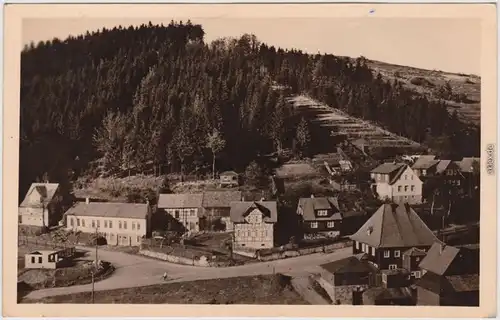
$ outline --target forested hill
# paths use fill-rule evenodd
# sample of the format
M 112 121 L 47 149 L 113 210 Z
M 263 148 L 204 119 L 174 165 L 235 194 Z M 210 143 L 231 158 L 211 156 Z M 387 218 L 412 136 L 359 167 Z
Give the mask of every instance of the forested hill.
M 245 35 L 239 39 L 221 39 L 209 44 L 203 42 L 204 32 L 202 26 L 188 22 L 159 26 L 150 24 L 137 27 L 106 29 L 62 40 L 55 40 L 25 47 L 21 55 L 21 138 L 20 177 L 21 189 L 45 173 L 55 182 L 67 179 L 67 169 L 80 170 L 99 158 L 103 169 L 110 172 L 119 168 L 128 168 L 150 162 L 168 164 L 172 170 L 188 171 L 210 169 L 213 154 L 207 144 L 208 137 L 216 130 L 226 143 L 211 145 L 216 149 L 219 169 L 244 167 L 259 154 L 291 146 L 296 135 L 297 119 L 290 120 L 291 107 L 285 103 L 285 94 L 304 93 L 355 116 L 377 122 L 389 130 L 448 153 L 465 156 L 478 155 L 479 131 L 461 123 L 456 114 L 447 112 L 445 101 L 427 100 L 426 96 L 409 90 L 396 81 L 388 81 L 368 67 L 364 59 L 351 60 L 330 55 L 309 55 L 296 50 L 284 50 L 259 42 L 254 36 Z M 276 84 L 289 86 L 289 92 L 274 89 Z

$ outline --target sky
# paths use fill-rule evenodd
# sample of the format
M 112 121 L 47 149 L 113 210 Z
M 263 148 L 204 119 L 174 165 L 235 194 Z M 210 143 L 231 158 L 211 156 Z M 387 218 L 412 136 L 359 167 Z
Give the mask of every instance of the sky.
M 238 37 L 245 33 L 254 34 L 260 41 L 277 47 L 298 49 L 311 53 L 329 53 L 337 55 L 355 57 L 364 56 L 368 59 L 432 70 L 440 70 L 449 72 L 480 75 L 481 43 L 481 29 L 480 20 L 444 18 L 283 18 L 257 18 L 235 19 L 219 17 L 217 18 L 191 18 L 192 23 L 201 24 L 206 32 L 205 41 L 208 42 L 221 37 Z M 167 25 L 172 19 L 102 18 L 74 18 L 70 19 L 53 18 L 49 19 L 24 19 L 23 24 L 23 43 L 38 42 L 52 39 L 56 37 L 62 40 L 71 35 L 76 35 L 106 27 L 138 25 L 149 22 Z

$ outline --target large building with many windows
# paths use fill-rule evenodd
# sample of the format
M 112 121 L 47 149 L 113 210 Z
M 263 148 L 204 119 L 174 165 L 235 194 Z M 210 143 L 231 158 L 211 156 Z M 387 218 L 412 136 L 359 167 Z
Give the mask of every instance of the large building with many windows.
M 67 229 L 87 233 L 92 233 L 97 232 L 106 238 L 107 244 L 111 245 L 128 246 L 137 246 L 141 244 L 141 239 L 149 234 L 150 230 L 151 212 L 149 204 L 127 203 L 99 202 L 91 202 L 87 201 L 77 203 L 66 212 L 66 219 Z

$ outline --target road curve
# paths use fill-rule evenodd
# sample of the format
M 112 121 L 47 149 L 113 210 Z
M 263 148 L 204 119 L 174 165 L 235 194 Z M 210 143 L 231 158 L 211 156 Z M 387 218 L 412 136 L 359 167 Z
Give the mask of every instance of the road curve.
M 352 249 L 348 247 L 326 254 L 320 253 L 267 262 L 261 262 L 238 266 L 217 268 L 189 266 L 171 263 L 152 259 L 142 256 L 107 250 L 98 250 L 99 259 L 111 262 L 117 268 L 111 277 L 95 283 L 95 290 L 99 291 L 152 285 L 156 284 L 202 280 L 243 276 L 248 276 L 277 273 L 281 273 L 293 276 L 298 276 L 320 271 L 318 265 L 347 257 L 352 254 Z M 23 299 L 39 299 L 52 296 L 92 291 L 92 284 L 65 287 L 36 290 L 29 293 Z M 95 257 L 95 252 L 86 248 L 77 248 L 87 251 L 86 257 L 91 258 Z M 166 272 L 171 280 L 163 281 L 162 276 Z

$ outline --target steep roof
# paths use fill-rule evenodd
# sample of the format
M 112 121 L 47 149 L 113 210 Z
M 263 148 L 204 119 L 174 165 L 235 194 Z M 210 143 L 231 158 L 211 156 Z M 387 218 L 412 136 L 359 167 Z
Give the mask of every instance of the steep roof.
M 441 173 L 443 172 L 449 167 L 452 162 L 451 160 L 440 160 L 436 167 L 436 172 L 440 174 Z
M 340 211 L 338 201 L 338 199 L 334 197 L 311 197 L 309 198 L 300 198 L 299 201 L 298 206 L 302 208 L 303 212 L 303 219 L 306 221 L 321 220 L 328 219 L 326 220 L 337 219 L 341 219 Z M 333 216 L 325 217 L 316 217 L 314 210 L 334 210 Z
M 66 212 L 66 215 L 86 216 L 105 217 L 130 218 L 139 219 L 145 219 L 148 213 L 149 204 L 127 203 L 99 202 L 94 202 L 88 203 L 82 202 L 78 202 Z
M 331 273 L 335 274 L 346 273 L 369 273 L 373 271 L 373 269 L 370 265 L 366 259 L 368 255 L 363 254 L 358 256 L 352 256 L 320 265 L 320 267 Z
M 202 208 L 210 208 L 219 207 L 217 208 L 225 207 L 229 208 L 231 202 L 236 201 L 240 201 L 242 198 L 242 191 L 207 191 L 203 193 Z
M 276 201 L 235 201 L 230 203 L 230 217 L 232 222 L 244 222 L 245 217 L 249 214 L 252 210 L 257 209 L 262 212 L 264 216 L 263 219 L 264 222 L 273 223 L 277 222 L 277 205 Z
M 436 160 L 434 155 L 423 155 L 419 157 L 418 157 L 414 164 L 412 165 L 412 169 L 428 169 L 439 163 L 439 160 Z
M 407 165 L 403 163 L 383 163 L 375 168 L 371 171 L 372 173 L 389 174 L 401 169 L 403 167 Z
M 20 207 L 26 207 L 39 208 L 43 206 L 41 200 L 42 198 L 46 206 L 54 197 L 60 184 L 56 183 L 33 183 L 30 187 L 26 194 L 24 199 L 20 205 Z M 33 193 L 38 193 L 39 196 L 32 197 Z
M 201 192 L 196 194 L 160 194 L 158 201 L 158 208 L 202 208 L 203 196 Z
M 402 247 L 407 247 L 430 246 L 435 242 L 439 241 L 434 234 L 411 207 L 406 204 L 383 204 L 368 220 L 357 232 L 350 237 L 353 240 L 361 242 L 377 248 Z
M 434 273 L 438 275 L 444 275 L 449 267 L 457 256 L 459 255 L 461 249 L 451 246 L 446 246 L 439 243 L 434 243 L 427 253 L 426 257 L 420 262 L 419 267 L 426 270 Z
M 426 272 L 416 283 L 417 286 L 424 288 L 437 294 L 443 294 L 455 292 L 466 292 L 479 291 L 479 274 L 456 275 L 450 276 L 441 276 L 436 274 L 432 272 Z
M 239 174 L 234 171 L 225 171 L 221 173 L 220 172 L 219 176 L 239 176 L 237 175 Z

